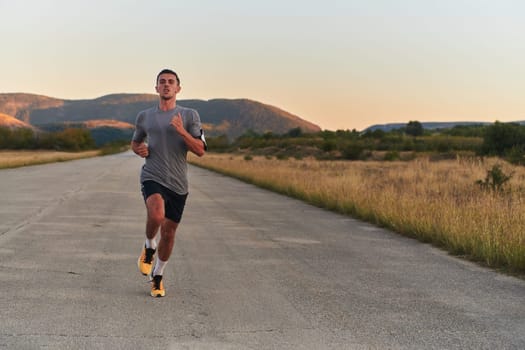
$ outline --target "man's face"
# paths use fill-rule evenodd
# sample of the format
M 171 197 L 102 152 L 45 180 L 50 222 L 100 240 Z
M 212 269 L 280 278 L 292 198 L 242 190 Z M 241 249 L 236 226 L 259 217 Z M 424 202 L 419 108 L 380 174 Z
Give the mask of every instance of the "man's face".
M 156 90 L 159 94 L 162 99 L 167 100 L 172 99 L 180 90 L 180 86 L 179 86 L 175 75 L 168 73 L 164 73 L 159 76 L 157 81 Z

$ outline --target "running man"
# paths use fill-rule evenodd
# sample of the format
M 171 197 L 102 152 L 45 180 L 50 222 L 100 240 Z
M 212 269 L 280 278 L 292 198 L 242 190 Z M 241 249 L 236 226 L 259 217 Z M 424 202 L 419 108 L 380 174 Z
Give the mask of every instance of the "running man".
M 204 155 L 207 147 L 203 132 L 199 115 L 196 110 L 177 105 L 176 96 L 181 90 L 180 80 L 176 72 L 165 68 L 157 76 L 155 89 L 159 96 L 159 105 L 143 111 L 137 115 L 135 129 L 132 139 L 131 146 L 133 152 L 145 159 L 140 176 L 141 188 L 147 210 L 146 231 L 146 238 L 141 255 L 138 260 L 138 268 L 143 275 L 151 276 L 151 297 L 162 297 L 166 295 L 163 283 L 163 272 L 173 250 L 176 231 L 182 216 L 188 194 L 187 163 L 187 152 L 190 151 L 200 157 Z M 160 238 L 157 245 L 156 236 L 160 227 Z

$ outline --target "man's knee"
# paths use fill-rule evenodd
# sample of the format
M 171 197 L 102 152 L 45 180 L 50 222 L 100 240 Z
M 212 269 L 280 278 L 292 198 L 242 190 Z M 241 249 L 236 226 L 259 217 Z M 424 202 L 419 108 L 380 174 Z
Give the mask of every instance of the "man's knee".
M 165 214 L 164 205 L 164 201 L 160 194 L 154 194 L 148 197 L 146 201 L 148 220 L 155 223 L 155 224 L 160 225 L 163 223 Z
M 148 211 L 148 221 L 158 226 L 162 225 L 162 224 L 164 220 L 164 215 L 162 212 L 154 211 Z

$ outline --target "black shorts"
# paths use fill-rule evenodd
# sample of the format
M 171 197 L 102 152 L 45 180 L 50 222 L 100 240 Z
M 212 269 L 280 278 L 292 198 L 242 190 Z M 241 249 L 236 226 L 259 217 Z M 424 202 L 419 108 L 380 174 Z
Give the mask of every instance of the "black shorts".
M 149 180 L 143 182 L 141 188 L 142 193 L 145 201 L 150 196 L 157 193 L 161 195 L 164 201 L 165 217 L 177 223 L 180 223 L 188 194 L 180 195 L 161 185 L 154 181 Z

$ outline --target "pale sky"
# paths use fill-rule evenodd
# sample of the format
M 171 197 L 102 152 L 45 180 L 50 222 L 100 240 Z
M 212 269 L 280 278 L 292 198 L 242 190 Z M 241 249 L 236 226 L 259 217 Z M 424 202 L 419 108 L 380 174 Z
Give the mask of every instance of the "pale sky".
M 361 130 L 373 124 L 417 121 L 525 121 L 525 0 L 323 0 L 267 0 L 254 3 L 244 0 L 150 0 L 0 0 L 0 92 L 26 92 L 67 99 L 90 99 L 113 93 L 154 93 L 155 75 L 163 68 L 171 68 L 179 72 L 183 89 L 178 99 L 247 98 L 276 106 L 329 130 L 354 129 Z

